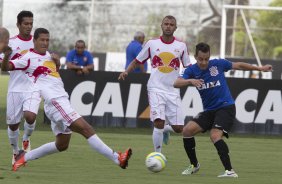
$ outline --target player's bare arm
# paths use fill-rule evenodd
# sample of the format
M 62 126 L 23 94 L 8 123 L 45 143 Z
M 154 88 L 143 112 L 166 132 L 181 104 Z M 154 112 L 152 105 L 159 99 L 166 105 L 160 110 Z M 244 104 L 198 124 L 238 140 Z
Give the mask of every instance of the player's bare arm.
M 128 73 L 132 71 L 137 67 L 138 63 L 138 62 L 135 58 L 129 65 L 126 70 L 126 71 L 123 72 L 119 75 L 118 80 L 125 80 L 125 79 L 128 75 Z
M 188 79 L 178 78 L 174 83 L 173 87 L 174 86 L 176 88 L 180 88 L 185 86 L 192 85 L 196 87 L 200 87 L 204 82 L 203 79 Z
M 8 47 L 4 48 L 3 53 L 4 53 L 4 57 L 2 62 L 1 69 L 3 71 L 8 71 L 13 70 L 13 65 L 9 63 L 9 59 L 12 52 L 12 49 L 11 48 L 7 46 Z
M 54 53 L 52 53 L 51 56 L 52 59 L 56 65 L 57 70 L 59 70 L 60 66 L 60 56 L 58 54 Z
M 259 71 L 268 72 L 272 71 L 272 65 L 266 65 L 260 66 L 252 65 L 247 63 L 241 62 L 236 62 L 232 63 L 232 69 L 241 70 L 255 70 Z

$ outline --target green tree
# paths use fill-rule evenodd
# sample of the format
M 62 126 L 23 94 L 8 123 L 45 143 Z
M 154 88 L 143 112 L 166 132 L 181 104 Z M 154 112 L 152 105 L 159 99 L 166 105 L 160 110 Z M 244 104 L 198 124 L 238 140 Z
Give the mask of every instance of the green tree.
M 276 58 L 274 59 L 282 58 L 282 18 L 281 20 L 282 15 L 282 11 L 259 11 L 259 15 L 257 18 L 257 25 L 258 27 L 267 28 L 263 30 L 256 32 L 256 40 L 260 49 L 261 55 L 262 55 L 268 58 Z M 282 0 L 273 0 L 270 4 L 269 6 L 278 7 L 282 7 Z
M 248 23 L 250 27 L 253 39 L 260 58 L 265 59 L 282 59 L 282 36 L 281 38 L 282 30 L 282 11 L 251 10 L 249 11 L 244 10 L 245 15 Z M 237 23 L 236 27 L 236 38 L 235 36 L 236 44 L 236 51 L 235 55 L 237 56 L 250 57 L 254 57 L 254 53 L 249 40 L 242 18 L 240 16 Z M 282 7 L 282 0 L 274 0 L 268 5 L 275 7 Z M 250 22 L 255 22 L 255 24 L 250 24 Z

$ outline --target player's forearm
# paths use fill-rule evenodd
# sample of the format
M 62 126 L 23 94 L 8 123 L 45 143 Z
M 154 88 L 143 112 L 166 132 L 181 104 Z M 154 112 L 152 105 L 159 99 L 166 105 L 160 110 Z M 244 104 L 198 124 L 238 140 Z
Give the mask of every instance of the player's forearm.
M 145 68 L 143 64 L 138 64 L 139 67 L 142 73 L 146 73 Z
M 178 78 L 174 83 L 174 85 L 172 85 L 176 88 L 179 88 L 184 87 L 188 85 L 191 85 L 192 84 L 190 80 L 188 79 Z
M 261 71 L 261 68 L 255 65 L 250 64 L 242 62 L 236 62 L 235 64 L 234 62 L 234 66 L 233 69 L 242 70 L 254 70 Z
M 133 71 L 137 66 L 138 64 L 136 60 L 134 59 L 128 66 L 126 70 L 127 73 L 129 73 Z
M 7 71 L 11 70 L 12 66 L 10 69 L 9 64 L 10 66 L 9 61 L 9 56 L 7 56 L 5 55 L 2 61 L 1 70 L 3 71 Z

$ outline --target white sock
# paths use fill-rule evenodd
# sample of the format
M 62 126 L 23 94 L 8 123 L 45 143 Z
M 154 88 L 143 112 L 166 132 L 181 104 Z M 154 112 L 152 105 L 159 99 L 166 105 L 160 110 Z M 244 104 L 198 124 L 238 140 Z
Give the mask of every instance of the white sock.
M 164 132 L 169 132 L 167 131 L 171 132 L 175 132 L 173 129 L 171 125 L 166 124 L 164 127 Z
M 32 124 L 28 124 L 25 120 L 24 125 L 24 130 L 23 141 L 29 140 L 29 138 L 34 130 L 35 129 L 36 121 Z
M 19 134 L 19 129 L 15 130 L 17 131 L 12 131 L 8 126 L 8 129 L 7 129 L 9 141 L 11 145 L 13 150 L 13 154 L 18 154 L 19 149 L 18 144 L 18 139 L 20 132 Z
M 154 148 L 156 152 L 161 152 L 163 139 L 163 135 L 164 129 L 159 129 L 154 127 L 153 132 L 153 136 L 152 134 Z
M 110 148 L 95 134 L 86 140 L 88 141 L 88 142 L 91 148 L 95 150 L 99 153 L 103 155 L 109 159 L 113 161 L 117 164 L 119 164 L 118 155 L 119 157 L 118 153 L 115 152 Z
M 25 157 L 25 161 L 34 160 L 45 156 L 48 155 L 55 153 L 58 153 L 59 151 L 56 146 L 55 142 L 49 142 L 51 143 L 47 143 L 41 146 L 26 153 L 24 157 Z

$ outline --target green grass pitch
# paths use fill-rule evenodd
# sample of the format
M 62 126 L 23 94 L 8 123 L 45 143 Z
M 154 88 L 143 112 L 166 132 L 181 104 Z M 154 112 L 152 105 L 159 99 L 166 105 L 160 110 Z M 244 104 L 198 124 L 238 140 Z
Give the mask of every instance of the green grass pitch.
M 5 121 L 5 105 L 7 77 L 0 76 L 0 115 L 1 120 L 0 141 L 0 184 L 80 184 L 89 184 L 89 183 L 102 184 L 189 184 L 282 184 L 282 148 L 281 144 L 282 140 L 281 136 L 259 136 L 231 135 L 231 137 L 227 142 L 229 146 L 232 163 L 234 168 L 238 174 L 240 178 L 216 178 L 217 175 L 224 171 L 214 147 L 211 143 L 207 134 L 200 135 L 196 137 L 197 149 L 198 158 L 201 164 L 201 168 L 198 173 L 190 176 L 182 176 L 181 172 L 189 164 L 184 150 L 181 135 L 173 134 L 169 145 L 163 147 L 163 153 L 167 158 L 168 162 L 166 167 L 161 173 L 152 173 L 147 170 L 144 163 L 146 155 L 153 151 L 153 149 L 150 129 L 123 129 L 119 128 L 109 129 L 97 129 L 97 133 L 102 139 L 106 143 L 115 150 L 123 150 L 130 146 L 133 150 L 133 154 L 130 160 L 128 169 L 123 170 L 101 155 L 92 150 L 88 145 L 87 141 L 81 136 L 74 133 L 71 140 L 69 149 L 65 152 L 51 155 L 37 160 L 31 161 L 26 166 L 21 168 L 16 172 L 11 172 L 11 150 L 7 137 Z M 37 129 L 32 136 L 32 148 L 35 148 L 45 143 L 54 141 L 54 136 L 49 127 L 43 124 L 38 121 Z

